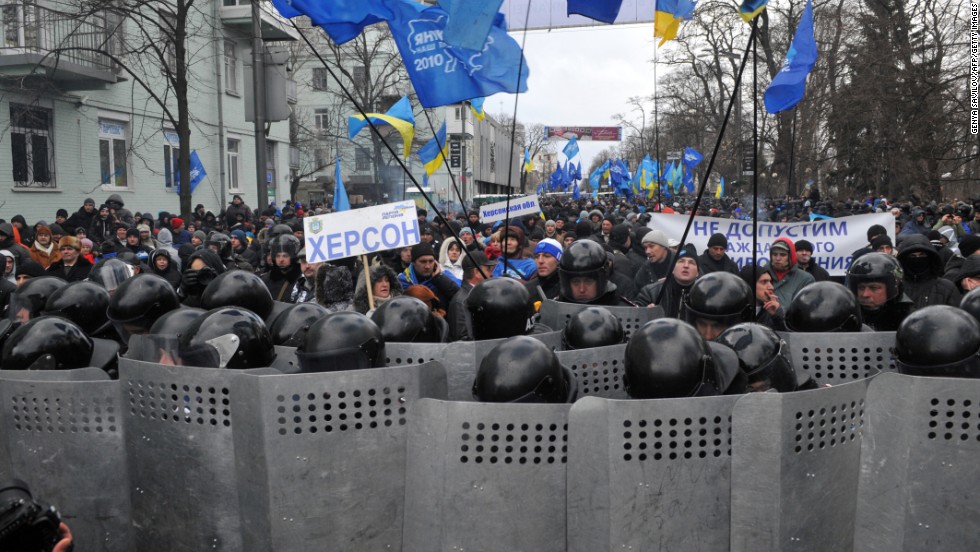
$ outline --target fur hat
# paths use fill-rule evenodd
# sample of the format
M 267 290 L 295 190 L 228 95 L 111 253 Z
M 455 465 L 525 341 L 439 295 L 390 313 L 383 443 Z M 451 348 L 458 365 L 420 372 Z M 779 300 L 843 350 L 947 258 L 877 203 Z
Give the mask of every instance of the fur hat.
M 77 251 L 81 251 L 81 243 L 79 239 L 73 236 L 64 236 L 59 240 L 58 247 L 59 249 L 63 247 L 72 247 Z

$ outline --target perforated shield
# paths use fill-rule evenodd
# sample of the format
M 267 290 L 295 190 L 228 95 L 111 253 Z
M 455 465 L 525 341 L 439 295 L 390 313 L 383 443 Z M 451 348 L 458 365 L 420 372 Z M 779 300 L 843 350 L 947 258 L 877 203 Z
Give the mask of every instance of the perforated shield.
M 735 550 L 772 551 L 795 550 L 849 550 L 853 540 L 861 446 L 868 379 L 863 379 L 838 386 L 788 394 L 766 393 L 748 393 L 736 403 L 733 413 L 731 548 Z
M 119 400 L 119 382 L 108 380 L 108 375 L 98 369 L 81 369 L 62 372 L 35 372 L 5 373 L 0 382 L 0 401 L 2 405 L 3 435 L 2 447 L 9 453 L 7 466 L 2 466 L 2 478 L 17 477 L 27 482 L 36 500 L 55 505 L 72 531 L 77 550 L 133 551 L 130 498 L 127 482 L 127 462 L 123 440 L 123 428 Z
M 867 399 L 868 404 L 862 455 L 854 549 L 864 551 L 977 550 L 980 545 L 980 503 L 977 499 L 980 477 L 976 462 L 980 454 L 980 380 L 916 377 L 888 373 L 875 377 L 870 383 Z
M 404 549 L 414 551 L 504 551 L 564 552 L 566 548 L 565 504 L 566 478 L 566 428 L 569 405 L 501 404 L 450 402 L 424 399 L 415 404 L 409 425 Z
M 277 345 L 275 348 L 276 355 L 271 366 L 284 374 L 295 374 L 300 372 L 299 364 L 296 355 L 296 347 L 284 346 Z
M 738 396 L 624 401 L 586 397 L 576 402 L 569 413 L 568 516 L 568 550 L 576 552 L 639 550 L 728 550 L 730 533 L 731 437 L 731 413 Z
M 558 352 L 557 355 L 561 363 L 572 371 L 578 382 L 579 396 L 594 396 L 617 399 L 628 399 L 623 383 L 625 344 L 610 346 Z
M 414 403 L 419 397 L 446 398 L 446 378 L 444 369 L 437 361 L 419 365 L 351 371 L 281 376 L 250 376 L 237 379 L 232 386 L 233 394 L 254 407 L 234 411 L 236 463 L 240 485 L 245 550 L 400 550 L 405 481 L 407 422 Z
M 648 322 L 655 319 L 665 317 L 662 307 L 639 308 L 635 307 L 619 307 L 603 306 L 621 321 L 627 337 Z M 563 330 L 567 322 L 574 314 L 583 309 L 594 305 L 560 302 L 552 300 L 545 300 L 539 310 L 541 322 L 551 328 L 557 331 Z
M 460 401 L 473 401 L 472 387 L 479 364 L 488 352 L 508 338 L 479 341 L 460 341 L 449 343 L 387 343 L 385 347 L 387 366 L 410 365 L 437 360 L 445 366 L 448 377 L 448 399 Z M 529 335 L 554 349 L 560 349 L 561 339 L 559 331 Z
M 835 385 L 869 377 L 883 371 L 891 370 L 891 349 L 895 342 L 895 332 L 806 333 L 780 332 L 780 336 L 786 341 L 790 348 L 793 364 L 798 374 L 807 374 L 817 383 Z
M 231 389 L 231 381 L 242 373 L 230 370 L 159 365 L 122 358 L 120 362 L 120 378 L 126 449 L 130 463 L 130 486 L 137 545 L 133 548 L 145 551 L 202 550 L 241 550 L 242 544 L 232 427 L 232 414 L 238 402 Z

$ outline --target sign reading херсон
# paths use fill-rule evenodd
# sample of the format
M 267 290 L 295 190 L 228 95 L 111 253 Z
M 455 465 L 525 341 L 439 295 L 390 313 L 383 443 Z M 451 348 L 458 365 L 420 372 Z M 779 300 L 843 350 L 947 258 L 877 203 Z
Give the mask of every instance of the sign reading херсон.
M 536 214 L 541 212 L 537 194 L 530 195 L 511 199 L 509 206 L 510 218 L 532 214 Z M 508 218 L 508 202 L 504 201 L 485 205 L 480 207 L 480 220 L 485 223 L 490 222 L 494 222 Z
M 415 203 L 411 200 L 304 218 L 304 231 L 307 259 L 309 263 L 325 262 L 363 254 L 411 246 L 421 241 Z

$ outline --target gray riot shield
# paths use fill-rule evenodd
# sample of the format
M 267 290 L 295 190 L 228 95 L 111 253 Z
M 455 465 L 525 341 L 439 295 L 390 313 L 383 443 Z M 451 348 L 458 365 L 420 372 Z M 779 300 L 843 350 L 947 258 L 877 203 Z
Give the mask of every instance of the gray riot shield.
M 980 503 L 977 499 L 977 490 L 980 486 L 980 473 L 977 469 L 977 459 L 980 455 L 980 431 L 977 420 L 980 415 L 980 380 L 920 377 L 886 373 L 876 377 L 870 382 L 861 462 L 854 550 L 867 551 L 888 551 L 955 550 L 974 551 L 980 548 Z
M 423 399 L 416 403 L 409 423 L 404 549 L 414 552 L 460 550 L 473 551 L 562 552 L 566 550 L 566 528 L 565 524 L 567 404 L 502 404 L 451 402 Z
M 0 444 L 7 454 L 6 465 L 0 467 L 3 479 L 15 477 L 27 482 L 36 500 L 55 505 L 70 527 L 78 550 L 130 551 L 134 549 L 129 489 L 127 485 L 127 460 L 123 443 L 123 425 L 118 382 L 110 381 L 106 373 L 98 369 L 80 369 L 60 372 L 25 371 L 15 374 L 5 372 L 0 380 L 0 402 L 2 406 L 3 438 Z
M 541 322 L 556 331 L 562 331 L 570 318 L 582 309 L 597 305 L 560 302 L 552 300 L 547 300 L 542 302 L 539 312 Z M 607 309 L 621 321 L 627 337 L 651 320 L 664 317 L 664 310 L 660 307 L 621 307 L 601 306 Z
M 800 333 L 779 332 L 780 336 L 786 341 L 791 351 L 792 361 L 801 382 L 805 381 L 804 373 L 820 384 L 836 385 L 872 376 L 880 372 L 890 370 L 891 358 L 890 350 L 895 344 L 895 332 Z
M 120 362 L 121 397 L 127 407 L 123 409 L 126 449 L 130 464 L 130 487 L 137 544 L 133 549 L 146 551 L 201 550 L 241 550 L 242 544 L 232 427 L 232 412 L 239 407 L 247 409 L 232 392 L 231 382 L 244 374 L 233 370 L 162 365 L 122 358 Z
M 732 421 L 731 549 L 736 550 L 771 551 L 796 550 L 850 550 L 853 540 L 861 446 L 868 380 L 864 379 L 832 387 L 786 394 L 770 393 L 749 393 L 737 402 L 732 414 Z
M 622 401 L 587 397 L 576 402 L 569 413 L 568 498 L 568 550 L 575 552 L 619 552 L 625 550 L 728 550 L 730 533 L 731 439 L 731 413 L 738 396 Z
M 448 399 L 458 401 L 473 401 L 472 387 L 479 364 L 489 351 L 508 338 L 491 340 L 475 341 L 460 341 L 449 343 L 386 343 L 385 348 L 388 366 L 411 365 L 437 360 L 445 366 L 448 377 Z M 559 332 L 550 332 L 528 336 L 540 340 L 553 349 L 560 349 L 561 337 Z
M 561 351 L 557 353 L 560 363 L 572 371 L 578 382 L 579 396 L 593 396 L 616 399 L 628 399 L 623 382 L 625 344 L 577 350 Z
M 244 550 L 262 551 L 339 550 L 400 550 L 405 486 L 407 423 L 419 397 L 446 398 L 446 377 L 444 368 L 436 361 L 420 365 L 297 375 L 241 377 L 232 384 L 232 393 L 252 407 L 236 409 L 233 417 L 236 457 L 243 523 Z
M 284 374 L 295 374 L 301 372 L 296 354 L 296 347 L 276 345 L 275 348 L 276 355 L 271 366 Z

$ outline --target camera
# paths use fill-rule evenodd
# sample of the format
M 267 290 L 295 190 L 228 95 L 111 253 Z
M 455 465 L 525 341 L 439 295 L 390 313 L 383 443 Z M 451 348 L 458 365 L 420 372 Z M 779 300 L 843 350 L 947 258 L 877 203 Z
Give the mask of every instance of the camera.
M 26 483 L 20 480 L 14 479 L 0 485 L 0 550 L 15 552 L 50 552 L 61 539 L 59 529 L 61 518 L 57 510 L 52 506 L 39 503 L 34 500 Z

